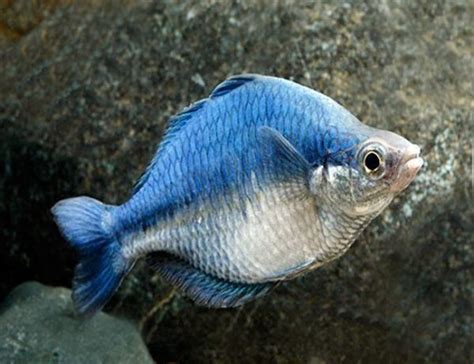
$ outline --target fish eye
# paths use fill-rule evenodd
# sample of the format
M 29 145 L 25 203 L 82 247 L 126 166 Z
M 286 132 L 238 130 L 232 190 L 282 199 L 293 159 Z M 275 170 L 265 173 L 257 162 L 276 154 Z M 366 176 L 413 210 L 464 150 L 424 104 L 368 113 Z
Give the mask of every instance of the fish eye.
M 385 163 L 383 149 L 382 147 L 372 145 L 372 146 L 366 148 L 361 152 L 360 162 L 362 169 L 367 176 L 372 179 L 377 179 L 382 177 L 385 171 Z
M 368 153 L 367 153 L 364 160 L 364 165 L 367 171 L 371 172 L 375 172 L 380 166 L 381 164 L 381 159 L 378 154 L 372 151 Z

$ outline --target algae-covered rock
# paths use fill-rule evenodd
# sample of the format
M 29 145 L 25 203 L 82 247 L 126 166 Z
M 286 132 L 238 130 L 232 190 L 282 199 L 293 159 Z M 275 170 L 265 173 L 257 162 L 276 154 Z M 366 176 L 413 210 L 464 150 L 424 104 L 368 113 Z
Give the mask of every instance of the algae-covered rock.
M 101 313 L 90 319 L 78 318 L 72 307 L 70 296 L 70 290 L 63 288 L 51 288 L 35 282 L 29 282 L 16 287 L 0 306 L 0 363 L 6 363 L 143 363 L 153 363 L 136 327 L 129 322 Z
M 89 195 L 113 204 L 127 200 L 131 187 L 151 158 L 169 117 L 184 106 L 208 95 L 213 86 L 232 74 L 247 72 L 270 74 L 293 79 L 333 97 L 367 124 L 395 131 L 422 146 L 425 165 L 412 185 L 367 229 L 345 256 L 317 271 L 278 287 L 270 296 L 236 310 L 208 310 L 194 306 L 177 294 L 162 300 L 171 288 L 140 263 L 105 310 L 113 309 L 138 320 L 150 317 L 145 326 L 150 351 L 158 361 L 209 362 L 277 362 L 282 363 L 393 362 L 462 363 L 474 361 L 473 336 L 474 245 L 472 192 L 472 136 L 474 91 L 472 87 L 473 4 L 461 1 L 373 2 L 304 2 L 244 1 L 228 2 L 124 1 L 91 0 L 84 2 L 58 2 L 28 32 L 0 49 L 0 193 L 0 296 L 27 278 L 60 285 L 69 284 L 75 259 L 50 219 L 49 208 L 58 199 L 75 195 Z

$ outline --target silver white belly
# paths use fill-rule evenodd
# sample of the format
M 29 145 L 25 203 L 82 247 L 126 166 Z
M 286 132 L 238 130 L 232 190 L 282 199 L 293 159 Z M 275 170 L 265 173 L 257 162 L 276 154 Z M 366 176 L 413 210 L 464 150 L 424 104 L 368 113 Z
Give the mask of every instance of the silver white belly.
M 282 192 L 277 189 L 289 187 L 281 186 L 258 192 L 243 202 L 235 194 L 233 198 L 223 200 L 218 209 L 213 209 L 210 203 L 183 211 L 176 217 L 167 221 L 162 221 L 152 228 L 132 234 L 122 240 L 125 256 L 136 257 L 154 251 L 165 251 L 178 256 L 205 272 L 227 280 L 250 283 L 281 279 L 300 267 L 318 260 L 321 256 L 322 235 L 314 199 L 310 198 L 281 200 Z
M 250 197 L 241 191 L 233 193 L 214 202 L 205 201 L 183 209 L 172 218 L 162 220 L 154 226 L 132 234 L 122 239 L 122 245 L 125 256 L 135 258 L 154 251 L 165 251 L 182 258 L 196 268 L 217 277 L 236 282 L 255 283 L 283 279 L 309 269 L 315 268 L 338 257 L 344 253 L 374 216 L 367 216 L 360 218 L 349 216 L 335 204 L 326 204 L 324 209 L 316 205 L 316 198 L 312 194 L 302 195 L 298 193 L 301 187 L 290 183 L 275 185 L 261 190 L 253 178 Z

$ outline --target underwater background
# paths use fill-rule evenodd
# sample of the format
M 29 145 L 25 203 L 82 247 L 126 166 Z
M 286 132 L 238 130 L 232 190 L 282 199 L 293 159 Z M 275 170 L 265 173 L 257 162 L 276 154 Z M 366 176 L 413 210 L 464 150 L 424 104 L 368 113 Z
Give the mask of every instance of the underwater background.
M 470 363 L 474 361 L 474 249 L 473 156 L 474 92 L 473 33 L 474 3 L 467 1 L 144 1 L 118 0 L 54 1 L 0 0 L 0 362 L 68 362 L 297 363 Z M 72 314 L 67 290 L 55 286 L 70 287 L 76 257 L 61 237 L 48 211 L 56 201 L 69 196 L 88 195 L 114 205 L 127 200 L 133 185 L 156 150 L 169 118 L 188 104 L 207 96 L 215 85 L 230 75 L 247 72 L 267 74 L 291 79 L 329 95 L 369 125 L 393 131 L 422 146 L 425 165 L 411 186 L 364 231 L 345 256 L 301 278 L 282 284 L 268 296 L 237 309 L 213 310 L 195 306 L 142 263 L 137 266 L 102 313 L 82 325 Z

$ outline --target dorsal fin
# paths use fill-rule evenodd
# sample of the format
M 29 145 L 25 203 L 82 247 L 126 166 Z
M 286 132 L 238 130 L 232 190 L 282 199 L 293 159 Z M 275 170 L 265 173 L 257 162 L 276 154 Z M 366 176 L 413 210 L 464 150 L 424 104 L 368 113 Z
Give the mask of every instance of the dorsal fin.
M 197 111 L 203 108 L 210 99 L 214 99 L 220 97 L 229 93 L 246 83 L 255 80 L 259 75 L 247 74 L 232 76 L 214 88 L 209 98 L 203 99 L 192 104 L 179 113 L 174 116 L 169 120 L 168 127 L 163 137 L 158 149 L 153 158 L 146 168 L 144 172 L 137 182 L 133 189 L 132 194 L 136 193 L 146 184 L 159 156 L 159 151 L 165 147 L 173 138 L 186 124 L 188 120 L 192 118 Z
M 180 288 L 183 292 L 197 304 L 209 307 L 220 308 L 236 307 L 266 294 L 278 284 L 278 282 L 257 283 L 253 284 L 230 282 L 213 276 L 193 267 L 181 259 L 165 253 L 156 253 L 147 257 L 148 261 L 162 276 L 166 280 Z
M 230 77 L 215 87 L 210 96 L 212 98 L 219 97 L 227 94 L 243 85 L 247 83 L 255 80 L 259 76 L 254 74 L 241 74 L 243 75 L 238 75 Z

